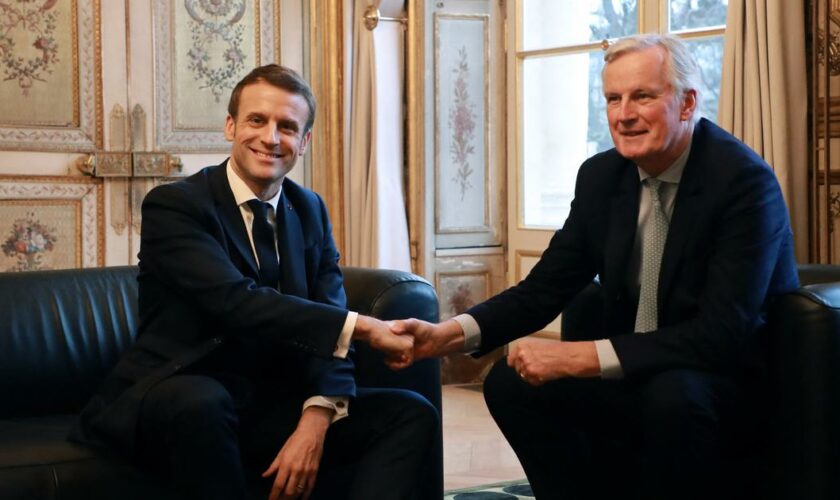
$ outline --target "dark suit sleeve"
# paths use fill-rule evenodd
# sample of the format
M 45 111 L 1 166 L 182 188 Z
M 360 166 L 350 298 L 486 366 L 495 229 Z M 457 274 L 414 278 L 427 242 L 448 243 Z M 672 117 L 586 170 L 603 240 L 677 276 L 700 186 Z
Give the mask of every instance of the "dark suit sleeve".
M 318 210 L 323 226 L 324 237 L 320 246 L 320 255 L 317 274 L 310 290 L 310 298 L 315 301 L 346 308 L 346 298 L 343 286 L 343 278 L 338 265 L 339 255 L 332 236 L 332 229 L 326 207 L 322 200 L 318 197 Z M 356 388 L 354 376 L 354 366 L 350 355 L 344 359 L 312 357 L 307 361 L 307 379 L 308 383 L 307 392 L 308 396 L 335 396 L 354 397 L 356 393 Z
M 643 375 L 671 368 L 692 368 L 711 371 L 733 371 L 744 359 L 745 349 L 760 344 L 761 326 L 764 322 L 763 307 L 767 296 L 797 286 L 791 247 L 791 234 L 786 207 L 773 172 L 757 159 L 750 161 L 749 156 L 734 177 L 716 186 L 723 194 L 710 210 L 714 211 L 707 234 L 708 241 L 696 242 L 685 250 L 681 269 L 670 295 L 660 300 L 660 304 L 666 304 L 665 311 L 660 311 L 660 326 L 666 316 L 664 327 L 647 334 L 625 334 L 611 338 L 626 377 Z M 671 227 L 670 231 L 688 229 Z
M 585 286 L 593 280 L 596 274 L 596 256 L 587 249 L 586 220 L 593 215 L 580 200 L 590 198 L 586 178 L 591 175 L 591 163 L 587 162 L 581 167 L 569 216 L 561 229 L 556 231 L 541 258 L 525 279 L 516 285 L 470 309 L 466 312 L 475 318 L 481 329 L 481 347 L 478 356 L 510 341 L 543 328 L 559 314 L 567 302 Z
M 326 358 L 331 357 L 347 314 L 339 300 L 327 303 L 281 294 L 272 289 L 258 286 L 232 263 L 227 247 L 227 236 L 215 212 L 216 207 L 205 191 L 185 182 L 157 187 L 148 194 L 142 205 L 141 274 L 150 273 L 165 286 L 185 297 L 217 324 L 218 330 L 234 334 L 254 334 L 281 345 Z M 207 331 L 208 338 L 216 334 L 212 331 Z

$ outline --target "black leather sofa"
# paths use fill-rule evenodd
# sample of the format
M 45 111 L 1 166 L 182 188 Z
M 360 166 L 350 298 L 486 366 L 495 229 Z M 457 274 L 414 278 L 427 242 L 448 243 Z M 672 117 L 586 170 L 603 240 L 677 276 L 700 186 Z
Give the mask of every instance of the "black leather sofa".
M 124 267 L 0 274 L 0 500 L 68 500 L 176 499 L 166 484 L 147 476 L 120 457 L 71 443 L 65 439 L 76 415 L 135 337 L 138 321 L 136 267 Z M 344 267 L 349 309 L 384 319 L 417 317 L 432 321 L 438 320 L 438 302 L 432 286 L 422 278 L 402 272 Z M 438 360 L 425 360 L 399 373 L 386 369 L 380 354 L 360 344 L 356 352 L 359 385 L 408 388 L 425 395 L 440 411 L 441 405 L 440 366 Z M 420 498 L 441 499 L 443 484 L 442 440 L 439 435 Z
M 840 266 L 807 264 L 799 266 L 798 271 L 802 286 L 798 291 L 776 298 L 770 308 L 768 318 L 769 349 L 772 384 L 767 418 L 769 435 L 744 438 L 745 443 L 735 443 L 724 458 L 730 478 L 730 491 L 721 493 L 721 498 L 789 500 L 835 500 L 840 498 Z M 584 289 L 565 309 L 561 319 L 564 338 L 571 340 L 587 339 L 586 332 L 599 331 L 594 322 L 600 321 L 601 308 L 600 287 L 597 282 Z

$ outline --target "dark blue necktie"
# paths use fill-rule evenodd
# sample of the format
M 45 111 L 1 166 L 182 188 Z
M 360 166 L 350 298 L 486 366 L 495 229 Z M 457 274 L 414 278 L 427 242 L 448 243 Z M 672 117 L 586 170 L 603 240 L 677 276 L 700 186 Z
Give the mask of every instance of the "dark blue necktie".
M 259 275 L 260 285 L 278 289 L 280 274 L 274 229 L 268 220 L 268 210 L 271 204 L 253 198 L 247 202 L 254 216 L 252 228 L 252 234 L 257 256 L 259 263 Z

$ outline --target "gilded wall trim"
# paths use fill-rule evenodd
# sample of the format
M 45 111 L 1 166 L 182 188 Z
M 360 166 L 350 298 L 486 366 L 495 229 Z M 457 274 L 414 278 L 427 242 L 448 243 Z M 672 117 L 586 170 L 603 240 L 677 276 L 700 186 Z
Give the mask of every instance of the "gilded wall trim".
M 343 69 L 344 65 L 343 48 L 343 2 L 339 0 L 309 0 L 310 20 L 309 24 L 311 45 L 310 58 L 310 83 L 318 103 L 318 110 L 310 148 L 312 189 L 320 194 L 325 200 L 333 226 L 333 236 L 340 248 L 345 241 L 345 215 L 343 154 L 344 134 L 343 130 L 344 112 Z

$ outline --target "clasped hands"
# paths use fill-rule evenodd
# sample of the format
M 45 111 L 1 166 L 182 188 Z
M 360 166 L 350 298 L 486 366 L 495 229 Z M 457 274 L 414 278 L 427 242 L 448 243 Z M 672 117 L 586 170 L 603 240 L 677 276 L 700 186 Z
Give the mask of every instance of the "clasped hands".
M 594 343 L 590 341 L 574 342 L 529 338 L 524 338 L 511 345 L 507 358 L 507 364 L 516 371 L 523 380 L 530 384 L 537 386 L 556 379 L 567 377 L 594 377 L 600 375 L 600 366 Z M 436 324 L 416 319 L 407 319 L 386 322 L 378 321 L 377 330 L 370 340 L 371 346 L 384 352 L 386 357 L 386 365 L 395 370 L 406 368 L 416 360 L 442 356 L 461 351 L 464 344 L 464 333 L 459 323 L 451 320 Z

